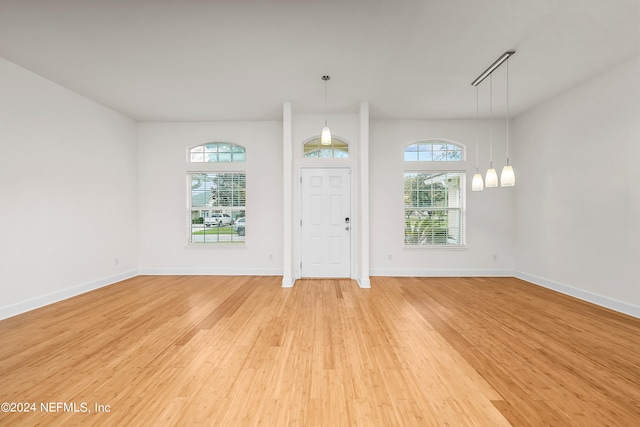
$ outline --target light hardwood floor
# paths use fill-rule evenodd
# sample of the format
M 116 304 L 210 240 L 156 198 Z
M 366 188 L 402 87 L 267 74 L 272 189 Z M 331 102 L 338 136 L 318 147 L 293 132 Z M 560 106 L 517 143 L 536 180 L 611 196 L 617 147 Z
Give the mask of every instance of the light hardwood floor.
M 512 278 L 372 278 L 372 289 L 360 289 L 350 280 L 300 280 L 293 289 L 280 288 L 281 277 L 141 276 L 0 322 L 0 402 L 15 402 L 14 410 L 35 402 L 30 413 L 0 413 L 0 425 L 91 425 L 144 426 L 149 425 L 388 426 L 413 425 L 542 426 L 640 426 L 640 320 L 603 309 Z

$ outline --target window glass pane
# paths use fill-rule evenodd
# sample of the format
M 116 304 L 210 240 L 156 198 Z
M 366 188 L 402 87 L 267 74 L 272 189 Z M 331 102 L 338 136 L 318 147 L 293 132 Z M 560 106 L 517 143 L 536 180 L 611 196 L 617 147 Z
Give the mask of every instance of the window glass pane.
M 447 192 L 445 191 L 433 191 L 429 194 L 431 194 L 430 202 L 432 207 L 446 207 L 447 205 Z
M 405 151 L 404 156 L 404 161 L 418 161 L 418 153 L 415 151 Z
M 332 148 L 341 150 L 345 152 L 348 152 L 348 145 L 343 141 L 339 139 L 333 137 L 331 146 Z
M 423 152 L 428 152 L 433 150 L 433 144 L 431 143 L 422 143 L 418 144 L 418 151 Z
M 317 157 L 317 152 L 319 148 L 319 140 L 315 140 L 315 141 L 308 142 L 304 144 L 304 156 L 307 157 Z M 316 153 L 315 156 L 311 153 Z
M 217 151 L 218 144 L 205 144 L 204 147 L 206 152 L 217 152 L 218 150 Z
M 433 161 L 433 152 L 430 150 L 426 151 L 420 151 L 418 154 L 418 161 Z
M 192 207 L 207 206 L 208 195 L 204 190 L 202 191 L 192 191 Z
M 243 162 L 246 160 L 246 156 L 244 152 L 234 152 L 232 155 L 232 162 Z
M 197 186 L 203 185 L 206 180 L 207 176 L 207 174 L 201 173 L 193 173 L 189 176 L 191 176 L 192 186 L 193 189 Z
M 200 146 L 193 148 L 189 151 L 192 153 L 199 153 L 203 152 L 204 148 L 203 146 Z
M 405 152 L 417 152 L 418 150 L 418 144 L 412 144 L 405 147 Z
M 447 160 L 446 155 L 446 151 L 440 150 L 441 149 L 437 149 L 433 151 L 433 161 L 445 161 Z
M 203 153 L 193 153 L 192 151 L 191 156 L 191 162 L 202 162 L 204 161 L 204 157 Z
M 348 153 L 341 149 L 334 149 L 334 157 L 337 158 L 348 158 Z
M 446 160 L 453 161 L 461 161 L 462 159 L 462 152 L 459 150 L 448 151 L 448 159 Z
M 414 198 L 413 203 L 414 201 L 413 206 L 421 208 L 427 208 L 431 206 L 431 196 L 429 192 L 417 190 L 413 196 Z
M 231 153 L 226 153 L 226 152 L 224 153 L 219 153 L 218 156 L 218 161 L 221 162 L 231 162 L 232 157 Z

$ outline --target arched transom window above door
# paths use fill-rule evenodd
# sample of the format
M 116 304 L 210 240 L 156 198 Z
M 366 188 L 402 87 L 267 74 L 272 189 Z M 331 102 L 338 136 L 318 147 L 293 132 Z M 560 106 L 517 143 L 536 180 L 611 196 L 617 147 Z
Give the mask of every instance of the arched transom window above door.
M 304 143 L 303 157 L 308 158 L 349 158 L 349 148 L 347 142 L 338 138 L 333 137 L 330 145 L 322 145 L 319 137 L 310 140 Z

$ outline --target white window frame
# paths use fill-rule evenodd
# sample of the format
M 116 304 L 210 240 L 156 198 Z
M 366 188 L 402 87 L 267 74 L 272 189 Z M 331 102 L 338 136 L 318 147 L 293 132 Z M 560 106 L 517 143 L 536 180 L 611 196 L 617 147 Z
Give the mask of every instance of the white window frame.
M 408 174 L 433 175 L 433 184 L 439 184 L 443 186 L 444 200 L 447 204 L 446 206 L 408 204 L 404 201 L 404 248 L 464 248 L 466 244 L 465 209 L 465 172 L 460 170 L 404 170 L 403 193 L 406 198 L 406 180 Z M 443 216 L 447 218 L 446 228 L 442 227 L 441 221 Z M 454 243 L 449 243 L 451 235 L 458 236 Z M 448 187 L 454 179 L 458 181 L 455 187 Z M 451 197 L 452 189 L 456 192 L 455 197 Z M 446 212 L 446 215 L 439 215 L 438 212 Z M 424 189 L 425 195 L 430 189 Z M 428 226 L 429 230 L 425 235 L 425 230 Z M 431 237 L 431 243 L 426 239 Z M 444 238 L 444 242 L 438 240 Z M 425 186 L 430 185 L 425 182 Z
M 211 245 L 228 246 L 245 246 L 246 230 L 239 232 L 233 229 L 233 223 L 235 219 L 246 216 L 246 171 L 188 171 L 187 176 L 187 206 L 188 210 L 187 217 L 187 245 L 192 246 L 207 246 Z M 195 175 L 222 175 L 241 176 L 244 183 L 242 196 L 235 195 L 231 199 L 244 198 L 244 204 L 240 205 L 236 203 L 220 203 L 212 199 L 207 200 L 206 204 L 201 202 L 194 206 L 192 185 Z M 197 218 L 203 217 L 203 223 L 194 223 L 194 215 L 197 211 Z M 198 233 L 195 236 L 202 236 L 202 240 L 194 239 L 194 230 Z M 208 196 L 208 189 L 205 185 L 203 196 Z M 213 183 L 212 188 L 220 183 Z M 206 221 L 210 218 L 215 218 L 215 220 Z M 208 240 L 206 236 L 211 236 Z
M 199 212 L 198 217 L 210 218 L 212 214 L 230 215 L 231 221 L 242 216 L 246 217 L 247 172 L 238 168 L 246 161 L 246 149 L 242 146 L 230 142 L 210 141 L 187 148 L 186 153 L 186 213 L 185 217 L 186 223 L 186 238 L 187 247 L 201 248 L 205 247 L 216 248 L 241 248 L 246 247 L 246 229 L 243 234 L 236 231 L 229 232 L 228 226 L 224 217 L 220 225 L 209 222 L 208 226 L 193 223 L 194 212 Z M 199 201 L 193 207 L 192 179 L 195 174 L 244 174 L 244 205 L 232 206 L 238 202 L 233 200 L 229 206 L 212 199 L 205 201 Z M 210 161 L 205 161 L 205 156 L 197 156 L 194 161 L 193 151 L 204 153 L 204 147 L 200 152 L 196 149 L 212 144 L 229 148 L 225 151 L 209 151 L 213 153 L 242 153 L 242 157 L 229 156 L 229 160 L 220 161 L 219 156 L 209 157 Z M 194 241 L 194 229 L 200 232 L 201 227 L 204 234 L 196 234 L 204 236 L 202 241 Z M 207 241 L 206 235 L 212 235 L 216 237 Z M 222 235 L 231 236 L 227 239 L 219 240 Z M 220 233 L 220 227 L 224 227 L 224 232 Z
M 408 147 L 413 147 L 417 144 L 448 144 L 459 148 L 460 154 L 459 159 L 452 160 L 446 153 L 443 159 L 435 160 L 407 160 L 405 155 L 403 178 L 403 248 L 408 249 L 466 249 L 466 184 L 466 174 L 464 163 L 466 148 L 463 144 L 453 141 L 438 139 L 428 139 L 406 145 L 403 150 L 403 157 Z M 454 202 L 449 196 L 449 189 L 447 189 L 446 198 L 448 204 L 453 202 L 452 206 L 431 207 L 407 206 L 405 198 L 405 180 L 408 173 L 431 174 L 459 174 L 458 193 L 458 202 Z M 406 213 L 410 210 L 422 211 L 414 216 L 413 220 L 418 220 L 421 215 L 431 215 L 435 212 L 446 210 L 450 212 L 458 212 L 457 227 L 453 227 L 447 222 L 446 239 L 445 243 L 424 243 L 418 244 L 414 241 L 416 230 L 408 234 L 410 216 Z M 459 227 L 459 237 L 457 242 L 449 244 L 449 232 Z M 447 221 L 449 220 L 449 214 L 447 214 Z M 425 227 L 421 223 L 419 227 Z

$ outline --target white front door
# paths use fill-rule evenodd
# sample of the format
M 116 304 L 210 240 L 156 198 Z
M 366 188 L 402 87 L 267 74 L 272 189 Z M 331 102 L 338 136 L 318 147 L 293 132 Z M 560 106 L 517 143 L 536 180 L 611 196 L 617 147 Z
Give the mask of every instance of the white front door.
M 351 245 L 351 219 L 350 208 L 351 170 L 346 168 L 302 168 L 301 199 L 301 273 L 302 277 L 350 277 Z

